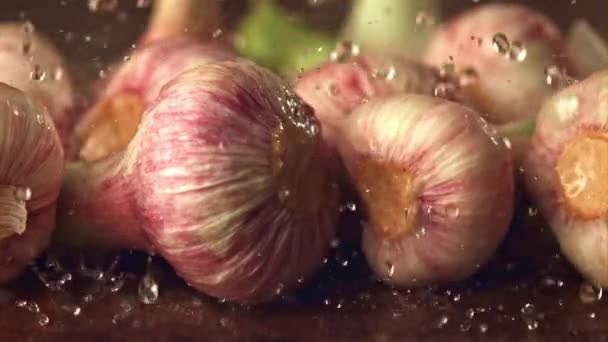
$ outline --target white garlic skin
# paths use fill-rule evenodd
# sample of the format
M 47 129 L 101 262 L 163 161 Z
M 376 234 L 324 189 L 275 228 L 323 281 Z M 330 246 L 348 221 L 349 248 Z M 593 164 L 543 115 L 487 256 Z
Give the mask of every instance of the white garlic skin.
M 608 219 L 604 217 L 585 219 L 574 214 L 566 206 L 558 187 L 559 182 L 556 167 L 561 154 L 567 144 L 578 135 L 587 133 L 608 135 L 608 72 L 604 71 L 595 74 L 584 80 L 558 92 L 545 103 L 538 116 L 536 129 L 524 164 L 526 189 L 543 216 L 548 222 L 564 253 L 568 259 L 584 277 L 596 285 L 604 287 L 608 286 Z M 599 158 L 608 158 L 608 156 L 595 156 Z
M 0 83 L 0 191 L 1 211 L 19 205 L 25 207 L 24 217 L 18 219 L 25 223 L 25 227 L 8 227 L 6 217 L 15 217 L 15 212 L 0 212 L 3 222 L 0 243 L 0 283 L 12 280 L 24 269 L 27 264 L 40 254 L 47 245 L 55 226 L 55 207 L 61 184 L 64 163 L 63 149 L 51 118 L 43 106 L 19 90 Z M 13 234 L 7 234 L 6 229 L 12 229 Z
M 357 174 L 361 165 L 373 161 L 413 174 L 414 204 L 417 209 L 414 220 L 410 217 L 411 230 L 389 238 L 380 232 L 400 230 L 399 225 L 379 227 L 374 225 L 383 218 L 369 210 L 370 204 L 363 201 L 370 221 L 363 234 L 363 249 L 370 265 L 378 277 L 389 283 L 402 286 L 420 286 L 464 279 L 475 272 L 488 261 L 505 235 L 512 217 L 514 189 L 511 157 L 506 148 L 485 131 L 477 113 L 456 103 L 421 95 L 401 95 L 371 101 L 355 110 L 345 121 L 339 140 L 339 150 L 360 194 L 365 198 L 365 192 L 373 193 L 377 178 L 364 185 Z M 404 219 L 408 215 L 398 203 L 386 203 L 391 214 Z M 393 177 L 398 175 L 394 173 L 376 177 Z
M 556 64 L 554 56 L 562 54 L 565 44 L 557 27 L 545 16 L 519 4 L 502 4 L 494 3 L 479 5 L 469 10 L 445 23 L 432 40 L 423 58 L 428 63 L 439 66 L 445 63 L 453 63 L 457 72 L 471 67 L 478 73 L 479 79 L 472 92 L 473 100 L 478 110 L 492 123 L 501 124 L 535 116 L 543 102 L 553 89 L 547 85 L 543 71 L 548 66 Z M 526 53 L 509 59 L 508 52 L 499 53 L 493 43 L 493 38 L 498 34 L 504 34 L 511 45 L 515 42 L 521 43 L 525 48 Z
M 57 48 L 45 37 L 39 33 L 31 23 L 20 23 L 15 22 L 0 24 L 0 81 L 21 90 L 44 105 L 53 119 L 58 130 L 67 130 L 74 119 L 71 115 L 71 110 L 74 105 L 74 92 L 66 63 Z

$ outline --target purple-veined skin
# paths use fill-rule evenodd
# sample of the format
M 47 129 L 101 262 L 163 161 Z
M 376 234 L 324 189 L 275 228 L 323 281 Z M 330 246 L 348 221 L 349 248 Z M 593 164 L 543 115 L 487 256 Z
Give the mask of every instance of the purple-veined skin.
M 64 158 L 61 143 L 51 118 L 43 106 L 16 88 L 0 83 L 0 157 L 0 265 L 0 284 L 12 280 L 47 246 L 55 225 L 55 208 L 63 174 Z
M 563 252 L 580 273 L 595 285 L 604 287 L 608 286 L 608 217 L 606 197 L 608 187 L 608 72 L 602 71 L 557 93 L 546 102 L 539 114 L 535 133 L 524 165 L 527 190 L 542 214 L 548 222 L 560 245 Z M 590 145 L 574 155 L 570 163 L 575 166 L 568 173 L 560 170 L 560 160 L 570 145 L 588 138 L 586 144 L 595 143 L 594 149 Z M 570 203 L 583 203 L 584 215 L 573 209 Z M 595 200 L 583 197 L 593 192 Z
M 521 5 L 513 4 L 485 4 L 473 8 L 443 25 L 431 42 L 423 60 L 439 67 L 446 63 L 453 63 L 457 72 L 472 67 L 480 77 L 476 85 L 469 90 L 474 106 L 493 124 L 502 124 L 535 116 L 546 98 L 552 93 L 552 87 L 546 84 L 545 68 L 562 62 L 555 58 L 563 55 L 564 43 L 560 32 L 548 18 Z M 504 35 L 505 40 L 500 35 Z
M 336 143 L 336 136 L 343 122 L 352 110 L 372 98 L 407 92 L 432 94 L 435 87 L 439 80 L 438 72 L 431 67 L 415 62 L 396 57 L 384 57 L 359 56 L 345 62 L 328 62 L 314 69 L 309 70 L 298 78 L 295 88 L 298 95 L 302 97 L 306 103 L 312 106 L 323 127 L 323 133 L 324 139 L 330 147 L 334 147 Z
M 486 127 L 476 112 L 456 103 L 428 96 L 408 94 L 374 99 L 356 109 L 345 121 L 339 137 L 339 151 L 359 194 L 369 221 L 363 232 L 363 249 L 371 267 L 379 277 L 389 283 L 402 286 L 420 286 L 464 279 L 476 271 L 489 260 L 506 233 L 512 216 L 514 189 L 511 157 L 507 149 L 486 131 Z
M 202 42 L 194 37 L 187 35 L 180 35 L 152 41 L 134 50 L 128 61 L 117 67 L 115 72 L 96 105 L 82 118 L 76 127 L 76 135 L 82 140 L 81 155 L 87 160 L 99 160 L 113 152 L 121 151 L 135 133 L 144 111 L 155 99 L 164 85 L 185 70 L 198 66 L 217 61 L 234 59 L 235 55 L 224 46 L 214 42 Z
M 34 30 L 34 26 L 30 23 L 2 23 L 0 27 L 0 81 L 21 90 L 38 101 L 46 107 L 59 131 L 66 132 L 74 119 L 71 115 L 74 104 L 74 92 L 65 62 L 57 49 L 52 45 L 50 41 Z
M 190 285 L 212 296 L 242 303 L 266 302 L 291 291 L 319 269 L 334 237 L 338 208 L 337 186 L 330 179 L 323 163 L 320 127 L 311 110 L 273 73 L 248 61 L 241 60 L 214 63 L 188 70 L 166 85 L 144 115 L 139 130 L 125 151 L 95 164 L 76 164 L 67 169 L 62 211 L 75 213 L 69 217 L 83 236 L 109 247 L 127 247 L 151 250 L 163 256 Z

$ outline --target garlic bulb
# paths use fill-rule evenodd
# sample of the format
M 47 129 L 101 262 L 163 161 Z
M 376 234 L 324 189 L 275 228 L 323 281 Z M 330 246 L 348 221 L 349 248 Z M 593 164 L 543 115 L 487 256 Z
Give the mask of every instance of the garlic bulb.
M 542 214 L 549 223 L 564 253 L 573 265 L 588 279 L 598 286 L 608 286 L 608 203 L 608 72 L 603 71 L 593 75 L 587 79 L 562 90 L 556 94 L 545 103 L 538 117 L 537 125 L 524 166 L 527 189 Z
M 464 279 L 488 261 L 505 235 L 512 216 L 514 184 L 510 154 L 502 143 L 498 142 L 476 112 L 456 103 L 428 96 L 410 94 L 374 99 L 357 108 L 345 121 L 338 139 L 339 151 L 361 198 L 368 221 L 363 234 L 363 249 L 370 265 L 377 275 L 388 283 L 404 286 L 417 286 Z
M 473 8 L 444 24 L 432 41 L 423 59 L 427 62 L 439 66 L 447 65 L 456 73 L 458 78 L 471 74 L 476 75 L 477 81 L 463 87 L 474 105 L 492 124 L 503 124 L 535 116 L 543 102 L 552 92 L 552 87 L 547 84 L 546 76 L 542 71 L 551 66 L 556 69 L 561 69 L 560 63 L 554 59 L 563 53 L 565 44 L 559 31 L 551 21 L 542 15 L 521 5 L 513 4 L 485 4 Z
M 55 205 L 59 193 L 63 171 L 63 150 L 52 120 L 43 106 L 13 87 L 0 83 L 0 153 L 2 160 L 0 164 L 0 262 L 2 266 L 0 273 L 0 283 L 8 281 L 17 276 L 33 258 L 37 256 L 48 245 L 55 221 Z
M 62 198 L 64 218 L 72 227 L 62 235 L 75 238 L 76 243 L 145 249 L 160 253 L 190 285 L 212 296 L 245 303 L 256 303 L 270 300 L 297 287 L 320 267 L 334 236 L 338 208 L 337 187 L 329 177 L 321 157 L 320 127 L 311 110 L 273 73 L 250 62 L 240 60 L 235 62 L 211 63 L 185 72 L 163 87 L 158 98 L 145 113 L 140 127 L 126 151 L 92 164 L 73 164 L 68 169 Z

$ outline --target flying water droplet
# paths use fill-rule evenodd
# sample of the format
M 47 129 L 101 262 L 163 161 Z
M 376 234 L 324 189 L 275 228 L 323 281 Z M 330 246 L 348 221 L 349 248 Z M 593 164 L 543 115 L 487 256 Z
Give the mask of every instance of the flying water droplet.
M 509 52 L 511 47 L 511 43 L 510 43 L 508 38 L 507 37 L 504 33 L 497 33 L 493 36 L 492 41 L 492 45 L 495 51 L 501 55 L 506 56 Z
M 436 327 L 440 329 L 444 327 L 448 324 L 449 320 L 449 317 L 444 315 L 445 316 L 440 317 L 436 324 Z
M 331 62 L 345 63 L 360 55 L 360 49 L 358 45 L 353 43 L 349 41 L 342 42 L 338 42 L 334 50 L 330 53 L 329 58 Z
M 31 72 L 30 73 L 30 79 L 40 82 L 44 81 L 46 77 L 46 73 L 42 68 L 40 65 L 34 65 L 34 66 Z
M 141 303 L 146 304 L 153 304 L 157 302 L 159 295 L 159 287 L 156 281 L 150 273 L 146 273 L 140 280 L 138 287 L 138 296 Z
M 511 44 L 509 52 L 509 58 L 518 62 L 522 62 L 526 59 L 527 55 L 527 49 L 523 43 L 519 41 L 512 41 Z
M 29 201 L 32 197 L 32 193 L 31 188 L 27 187 L 16 187 L 14 193 L 14 194 L 16 200 L 24 202 L 25 201 Z
M 602 287 L 597 287 L 592 284 L 588 282 L 583 282 L 580 287 L 579 292 L 579 297 L 580 301 L 584 304 L 590 304 L 595 303 L 601 300 L 603 293 Z

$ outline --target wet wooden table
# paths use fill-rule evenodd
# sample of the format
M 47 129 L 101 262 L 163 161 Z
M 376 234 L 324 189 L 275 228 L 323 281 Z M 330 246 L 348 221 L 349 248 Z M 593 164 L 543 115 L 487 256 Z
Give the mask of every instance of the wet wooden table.
M 347 243 L 340 244 L 330 255 L 322 272 L 301 292 L 274 304 L 257 307 L 236 306 L 203 296 L 190 289 L 160 260 L 153 260 L 152 273 L 159 284 L 159 299 L 153 304 L 142 304 L 137 283 L 145 269 L 146 257 L 136 253 L 124 253 L 113 272 L 97 277 L 77 271 L 69 283 L 80 283 L 77 288 L 60 286 L 61 278 L 67 271 L 48 270 L 54 266 L 39 262 L 37 274 L 32 268 L 15 283 L 0 289 L 0 341 L 7 341 L 260 341 L 331 341 L 478 340 L 511 341 L 608 340 L 608 307 L 600 292 L 587 286 L 562 258 L 540 219 L 527 205 L 521 205 L 511 233 L 495 260 L 467 283 L 412 291 L 393 289 L 378 282 L 371 276 L 359 251 Z M 86 82 L 98 77 L 109 61 L 119 58 L 141 31 L 149 9 L 139 9 L 125 1 L 118 10 L 106 14 L 90 13 L 84 0 L 62 1 L 4 1 L 0 3 L 0 20 L 27 19 L 53 38 L 67 54 L 78 82 Z M 599 24 L 606 12 L 597 10 L 600 1 L 537 1 L 533 5 L 546 11 L 564 25 L 577 16 L 586 16 Z M 319 13 L 306 9 L 311 19 L 324 24 L 330 11 Z M 445 1 L 451 12 L 470 5 L 470 1 Z M 357 227 L 353 217 L 345 217 L 344 224 L 352 228 Z M 341 8 L 339 1 L 328 0 L 327 6 Z

